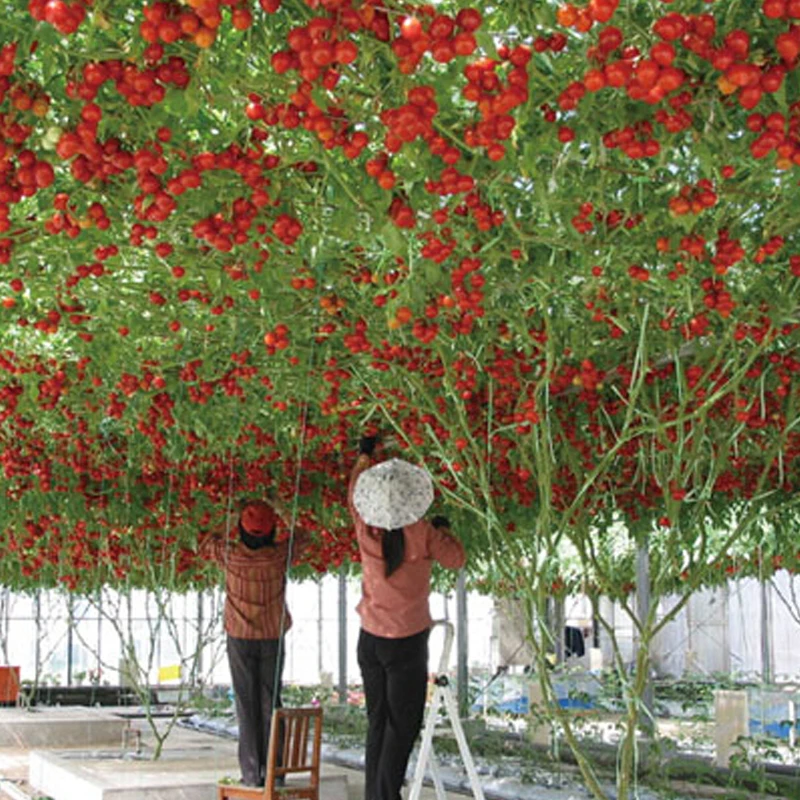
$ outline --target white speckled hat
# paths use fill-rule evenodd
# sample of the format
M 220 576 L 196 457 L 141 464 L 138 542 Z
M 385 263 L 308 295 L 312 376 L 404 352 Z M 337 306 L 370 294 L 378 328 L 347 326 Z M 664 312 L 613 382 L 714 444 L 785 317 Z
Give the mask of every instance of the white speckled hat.
M 434 493 L 431 477 L 426 470 L 400 459 L 393 458 L 371 467 L 360 474 L 357 479 L 354 491 L 353 501 L 356 509 L 361 517 L 368 525 L 385 529 L 401 528 L 416 522 L 423 517 L 433 501 Z

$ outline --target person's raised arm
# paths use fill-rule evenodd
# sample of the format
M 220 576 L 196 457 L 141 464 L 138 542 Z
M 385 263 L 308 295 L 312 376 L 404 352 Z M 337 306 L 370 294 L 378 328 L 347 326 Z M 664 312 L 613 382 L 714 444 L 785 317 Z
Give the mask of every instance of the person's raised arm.
M 294 510 L 288 507 L 278 495 L 270 495 L 267 501 L 273 508 L 282 524 L 284 530 L 291 534 L 292 540 L 292 547 L 294 554 L 305 548 L 312 541 L 312 532 L 304 523 L 301 515 Z
M 284 523 L 286 525 L 286 529 L 291 531 L 293 558 L 296 558 L 297 554 L 308 546 L 312 540 L 312 532 L 304 523 L 299 514 L 294 520 L 293 525 Z
M 360 474 L 372 465 L 372 457 L 378 442 L 378 436 L 362 436 L 359 445 L 359 454 L 351 471 L 348 489 L 348 506 L 352 516 L 356 513 L 352 500 L 356 482 Z
M 197 552 L 199 556 L 205 559 L 219 561 L 224 551 L 225 542 L 231 528 L 238 524 L 238 517 L 234 514 L 230 514 L 226 522 L 214 527 L 202 534 L 198 537 Z
M 434 516 L 430 523 L 429 542 L 430 556 L 447 569 L 460 569 L 466 564 L 466 553 L 462 542 L 451 533 L 449 520 L 443 516 Z
M 196 551 L 199 557 L 205 560 L 217 561 L 217 553 L 219 546 L 219 537 L 217 531 L 211 530 L 204 533 L 199 537 Z

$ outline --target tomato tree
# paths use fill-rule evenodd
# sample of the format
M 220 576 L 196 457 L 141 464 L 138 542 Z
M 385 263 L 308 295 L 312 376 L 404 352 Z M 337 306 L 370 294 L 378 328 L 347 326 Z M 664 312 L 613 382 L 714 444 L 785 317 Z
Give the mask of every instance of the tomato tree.
M 15 588 L 60 584 L 80 592 L 111 584 L 189 586 L 212 578 L 194 554 L 195 539 L 243 493 L 274 495 L 318 534 L 297 569 L 325 571 L 357 557 L 341 502 L 354 444 L 363 428 L 391 431 L 403 449 L 426 460 L 470 549 L 472 576 L 492 590 L 519 587 L 539 610 L 547 594 L 575 588 L 626 600 L 635 584 L 634 553 L 649 551 L 652 596 L 691 590 L 739 571 L 797 565 L 797 550 L 788 531 L 797 476 L 798 166 L 800 162 L 800 5 L 794 0 L 659 3 L 592 0 L 586 5 L 506 1 L 485 11 L 454 0 L 433 5 L 371 0 L 162 0 L 136 7 L 107 0 L 29 0 L 5 13 L 0 44 L 0 456 L 5 476 L 2 581 Z M 621 762 L 620 797 L 626 794 L 643 686 L 633 685 Z M 644 646 L 662 623 L 630 606 Z M 580 567 L 571 573 L 561 566 L 567 551 Z

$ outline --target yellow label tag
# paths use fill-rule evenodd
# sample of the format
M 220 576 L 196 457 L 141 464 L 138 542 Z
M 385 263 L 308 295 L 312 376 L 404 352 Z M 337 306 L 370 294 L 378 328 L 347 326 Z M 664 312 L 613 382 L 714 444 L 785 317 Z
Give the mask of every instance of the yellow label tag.
M 159 682 L 163 682 L 173 680 L 180 680 L 181 676 L 181 664 L 176 665 L 172 665 L 159 668 L 158 677 Z

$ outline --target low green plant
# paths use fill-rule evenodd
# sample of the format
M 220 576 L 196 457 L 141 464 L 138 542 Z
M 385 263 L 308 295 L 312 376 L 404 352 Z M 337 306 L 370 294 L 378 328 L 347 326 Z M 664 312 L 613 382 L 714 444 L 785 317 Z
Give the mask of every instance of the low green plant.
M 760 736 L 748 737 L 740 736 L 734 746 L 734 751 L 729 761 L 730 773 L 729 785 L 754 790 L 759 793 L 776 793 L 778 788 L 776 782 L 768 777 L 766 767 L 767 761 L 782 762 L 783 758 L 774 739 Z
M 622 682 L 620 676 L 616 670 L 606 668 L 600 673 L 599 678 L 600 687 L 598 692 L 594 699 L 595 704 L 603 711 L 612 712 L 617 712 L 621 710 L 623 706 L 623 691 Z
M 347 747 L 365 743 L 367 730 L 367 717 L 365 709 L 349 705 L 332 704 L 324 707 L 324 729 L 326 737 L 338 745 Z
M 668 701 L 680 703 L 681 710 L 685 713 L 692 712 L 691 716 L 696 719 L 706 720 L 711 718 L 715 691 L 745 688 L 748 684 L 743 683 L 729 674 L 716 672 L 709 676 L 689 676 L 674 680 L 657 682 L 654 686 L 656 703 Z
M 326 705 L 332 702 L 334 695 L 334 689 L 320 685 L 309 685 L 287 684 L 282 689 L 282 698 L 284 705 L 289 706 Z
M 232 701 L 226 692 L 221 692 L 217 690 L 209 691 L 199 691 L 193 694 L 189 697 L 187 705 L 197 713 L 201 714 L 208 717 L 216 717 L 229 716 L 234 713 L 234 709 Z

